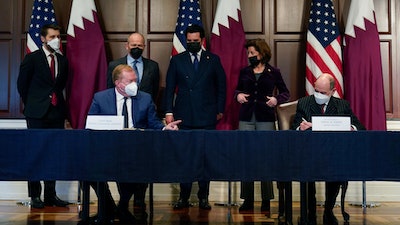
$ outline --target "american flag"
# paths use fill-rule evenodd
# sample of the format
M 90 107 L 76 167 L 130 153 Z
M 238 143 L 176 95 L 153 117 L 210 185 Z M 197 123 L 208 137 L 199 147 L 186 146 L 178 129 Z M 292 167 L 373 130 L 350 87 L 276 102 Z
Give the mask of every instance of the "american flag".
M 35 0 L 33 4 L 32 10 L 31 21 L 29 26 L 29 30 L 27 36 L 27 47 L 26 51 L 29 53 L 38 50 L 42 45 L 40 37 L 40 31 L 42 26 L 46 24 L 50 24 L 57 23 L 56 21 L 54 9 L 53 5 L 52 0 Z
M 173 46 L 171 55 L 173 56 L 185 51 L 186 49 L 186 40 L 185 31 L 187 27 L 194 24 L 199 25 L 203 27 L 201 19 L 200 5 L 198 0 L 181 0 L 180 3 L 175 32 L 173 39 Z
M 308 31 L 307 34 L 306 59 L 306 94 L 311 96 L 314 92 L 314 88 L 313 85 L 317 77 L 323 73 L 329 73 L 335 77 L 336 81 L 336 91 L 335 96 L 342 98 L 343 94 L 342 58 L 341 47 L 341 39 L 332 1 L 330 0 L 313 0 L 311 6 Z

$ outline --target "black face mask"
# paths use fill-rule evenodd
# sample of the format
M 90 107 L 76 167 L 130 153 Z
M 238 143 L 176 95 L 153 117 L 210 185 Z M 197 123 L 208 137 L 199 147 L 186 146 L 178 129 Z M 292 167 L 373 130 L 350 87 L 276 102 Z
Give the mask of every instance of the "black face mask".
M 187 49 L 190 53 L 194 54 L 200 51 L 201 47 L 200 42 L 188 42 L 187 45 Z
M 135 48 L 130 49 L 130 55 L 135 59 L 137 59 L 142 55 L 143 49 L 137 47 Z
M 251 56 L 253 57 L 249 57 L 248 59 L 250 63 L 250 64 L 253 68 L 257 66 L 260 62 L 261 61 L 257 59 L 257 56 Z

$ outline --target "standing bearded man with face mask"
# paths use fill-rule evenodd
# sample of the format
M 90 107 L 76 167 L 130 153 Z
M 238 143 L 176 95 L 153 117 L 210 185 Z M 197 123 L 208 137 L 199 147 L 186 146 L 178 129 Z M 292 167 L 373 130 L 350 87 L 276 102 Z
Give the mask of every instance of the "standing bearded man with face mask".
M 138 84 L 139 90 L 150 94 L 154 102 L 157 102 L 157 98 L 159 90 L 159 84 L 160 76 L 158 63 L 150 59 L 143 57 L 142 54 L 145 48 L 145 40 L 142 34 L 138 33 L 133 33 L 128 36 L 127 41 L 125 47 L 127 55 L 123 57 L 110 62 L 108 67 L 107 76 L 107 87 L 109 88 L 114 87 L 114 83 L 112 79 L 112 72 L 115 68 L 117 66 L 121 64 L 127 64 L 133 68 L 138 76 Z
M 167 71 L 165 97 L 166 122 L 169 123 L 177 119 L 182 119 L 181 129 L 190 130 L 196 129 L 209 130 L 214 130 L 218 120 L 222 118 L 225 106 L 226 90 L 226 78 L 225 73 L 218 56 L 202 49 L 201 48 L 205 40 L 205 33 L 203 28 L 197 25 L 193 25 L 186 28 L 186 39 L 187 51 L 181 53 L 172 57 Z M 199 190 L 197 195 L 199 199 L 199 208 L 209 210 L 211 207 L 208 202 L 209 188 L 210 181 L 198 180 Z M 191 191 L 192 183 L 180 183 L 180 198 L 174 206 L 174 209 L 188 208 Z
M 327 73 L 324 73 L 318 77 L 314 84 L 315 91 L 313 95 L 301 98 L 298 102 L 296 113 L 292 127 L 292 129 L 301 131 L 310 130 L 312 129 L 311 117 L 315 115 L 320 115 L 324 114 L 329 115 L 343 115 L 350 116 L 351 122 L 351 130 L 365 130 L 365 128 L 353 113 L 348 102 L 345 100 L 334 97 L 333 95 L 336 91 L 335 86 L 335 80 L 333 76 Z M 337 225 L 338 221 L 334 215 L 333 210 L 340 187 L 343 182 L 338 181 L 334 182 L 326 182 L 325 189 L 325 206 L 323 220 L 323 225 Z M 302 218 L 303 221 L 308 220 L 308 224 L 316 224 L 316 200 L 315 193 L 316 195 L 315 182 L 308 182 L 307 204 L 308 212 L 308 218 Z M 321 146 L 317 148 L 324 148 Z
M 41 29 L 40 36 L 43 46 L 39 49 L 27 55 L 21 64 L 17 84 L 18 91 L 24 105 L 24 114 L 26 118 L 28 129 L 64 129 L 64 125 L 66 117 L 67 109 L 63 94 L 67 79 L 68 73 L 68 62 L 65 56 L 58 53 L 60 46 L 60 27 L 54 24 L 44 25 Z M 64 207 L 70 204 L 62 200 L 57 197 L 55 189 L 55 181 L 44 181 L 44 202 L 40 199 L 41 193 L 41 186 L 40 181 L 28 181 L 28 187 L 29 195 L 31 198 L 31 206 L 34 208 L 44 208 L 44 206 L 57 206 Z

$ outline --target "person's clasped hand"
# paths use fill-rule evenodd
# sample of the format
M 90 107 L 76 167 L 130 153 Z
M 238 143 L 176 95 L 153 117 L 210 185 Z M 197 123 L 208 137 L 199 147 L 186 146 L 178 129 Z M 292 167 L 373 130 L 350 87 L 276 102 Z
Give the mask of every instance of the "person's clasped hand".
M 171 122 L 167 124 L 164 128 L 164 130 L 179 130 L 178 124 L 179 124 L 183 121 L 181 120 L 178 120 Z
M 239 93 L 237 96 L 237 101 L 241 104 L 246 103 L 248 102 L 247 98 L 251 95 L 243 93 Z
M 275 107 L 277 104 L 277 100 L 276 98 L 272 96 L 270 97 L 271 96 L 266 96 L 266 99 L 269 100 L 265 103 L 270 107 Z

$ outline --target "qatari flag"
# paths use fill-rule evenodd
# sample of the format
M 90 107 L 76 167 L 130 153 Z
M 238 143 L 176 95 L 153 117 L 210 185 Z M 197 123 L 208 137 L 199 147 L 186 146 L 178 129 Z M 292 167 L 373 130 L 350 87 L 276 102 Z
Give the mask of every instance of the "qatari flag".
M 69 106 L 69 117 L 72 128 L 77 129 L 81 129 L 85 127 L 86 116 L 92 101 L 94 93 L 106 88 L 106 78 L 107 64 L 103 36 L 98 19 L 97 12 L 94 0 L 73 0 L 67 34 L 67 57 L 69 61 L 70 68 L 69 81 L 67 89 L 67 99 Z
M 351 3 L 345 32 L 344 51 L 344 67 L 345 97 L 350 103 L 351 107 L 356 115 L 368 130 L 386 130 L 386 118 L 381 56 L 380 49 L 380 44 L 375 15 L 373 0 L 352 0 Z
M 226 83 L 227 81 L 226 96 L 227 96 L 224 115 L 217 125 L 217 130 L 233 130 L 238 128 L 239 107 L 241 107 L 233 97 L 238 81 L 239 74 L 241 69 L 248 65 L 246 50 L 244 47 L 245 43 L 245 36 L 241 16 L 240 0 L 219 0 L 217 4 L 216 13 L 212 30 L 210 51 L 216 54 L 220 57 L 222 65 L 226 73 Z

